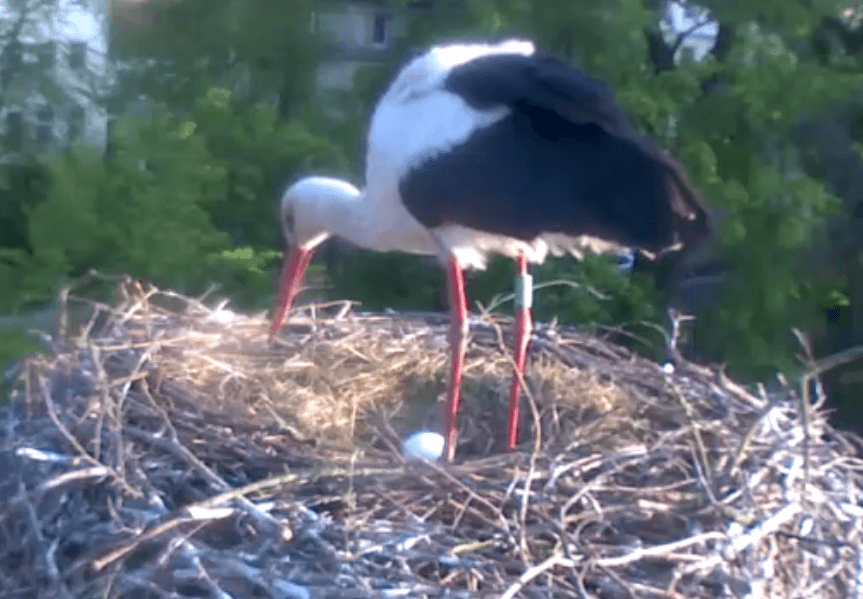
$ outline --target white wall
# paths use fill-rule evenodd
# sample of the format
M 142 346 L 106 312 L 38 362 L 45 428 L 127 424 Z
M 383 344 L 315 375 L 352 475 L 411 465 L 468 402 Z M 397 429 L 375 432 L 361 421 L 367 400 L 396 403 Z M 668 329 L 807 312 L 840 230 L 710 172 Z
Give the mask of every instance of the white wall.
M 404 9 L 347 1 L 321 3 L 313 15 L 311 25 L 314 32 L 322 34 L 342 50 L 385 50 L 389 47 L 391 39 L 406 35 L 408 30 L 408 21 Z
M 317 70 L 316 77 L 316 81 L 319 91 L 328 90 L 346 90 L 350 89 L 353 78 L 355 74 L 363 65 L 368 64 L 364 61 L 338 60 L 321 63 Z
M 10 35 L 17 23 L 24 21 L 16 40 L 21 44 L 20 64 L 11 82 L 2 89 L 3 106 L 0 110 L 0 123 L 5 129 L 7 112 L 20 111 L 23 117 L 25 140 L 34 144 L 39 125 L 46 125 L 48 121 L 40 121 L 40 112 L 48 105 L 54 112 L 51 130 L 54 145 L 65 145 L 68 139 L 70 119 L 74 118 L 76 106 L 83 110 L 83 127 L 79 140 L 97 147 L 104 147 L 107 127 L 107 114 L 97 101 L 111 83 L 107 58 L 108 44 L 107 0 L 0 0 L 0 27 L 3 37 Z M 53 65 L 39 64 L 40 45 L 53 41 Z M 76 67 L 70 63 L 76 52 L 76 44 L 84 44 L 83 63 Z M 4 69 L 5 59 L 0 59 L 0 70 Z

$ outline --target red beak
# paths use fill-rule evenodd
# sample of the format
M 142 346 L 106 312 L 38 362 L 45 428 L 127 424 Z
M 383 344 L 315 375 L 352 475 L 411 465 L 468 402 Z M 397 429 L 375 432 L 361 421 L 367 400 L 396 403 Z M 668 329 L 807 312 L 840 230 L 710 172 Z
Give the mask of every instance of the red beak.
M 312 256 L 312 250 L 294 246 L 286 253 L 279 276 L 277 302 L 277 308 L 274 312 L 273 319 L 269 335 L 271 340 L 283 324 L 290 309 L 298 289 L 303 279 Z

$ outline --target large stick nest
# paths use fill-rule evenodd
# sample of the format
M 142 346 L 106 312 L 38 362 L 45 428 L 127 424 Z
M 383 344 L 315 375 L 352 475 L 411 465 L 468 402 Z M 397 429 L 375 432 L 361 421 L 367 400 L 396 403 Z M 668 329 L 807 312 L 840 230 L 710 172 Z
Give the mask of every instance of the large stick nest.
M 80 330 L 51 337 L 52 351 L 25 360 L 11 401 L 0 416 L 0 597 L 240 598 L 483 597 L 720 598 L 863 597 L 863 478 L 855 438 L 832 430 L 817 402 L 804 419 L 794 390 L 752 393 L 708 369 L 683 362 L 674 375 L 614 344 L 561 327 L 537 325 L 529 355 L 519 451 L 502 452 L 510 371 L 510 321 L 484 316 L 471 322 L 456 465 L 402 459 L 399 440 L 422 426 L 438 426 L 448 369 L 448 318 L 430 315 L 359 315 L 345 305 L 302 310 L 271 344 L 264 315 L 244 316 L 181 295 L 122 282 L 116 306 L 81 300 L 94 315 Z

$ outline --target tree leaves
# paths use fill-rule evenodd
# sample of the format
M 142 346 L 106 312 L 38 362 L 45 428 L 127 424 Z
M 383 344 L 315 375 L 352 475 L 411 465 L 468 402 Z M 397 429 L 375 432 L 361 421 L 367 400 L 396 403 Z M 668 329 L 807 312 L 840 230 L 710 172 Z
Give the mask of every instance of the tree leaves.
M 126 115 L 117 122 L 115 159 L 107 162 L 98 152 L 78 147 L 51 166 L 52 189 L 46 202 L 28 207 L 31 252 L 0 256 L 0 284 L 15 285 L 34 297 L 49 292 L 57 279 L 94 267 L 123 270 L 183 289 L 219 279 L 236 298 L 253 306 L 268 301 L 280 236 L 274 217 L 276 203 L 288 180 L 316 172 L 360 180 L 369 110 L 410 46 L 425 46 L 445 39 L 482 34 L 531 36 L 543 50 L 560 54 L 607 81 L 637 126 L 681 159 L 712 205 L 722 214 L 716 251 L 731 268 L 718 304 L 704 307 L 696 322 L 699 354 L 731 363 L 737 374 L 761 375 L 791 362 L 797 347 L 789 328 L 814 322 L 823 303 L 843 297 L 837 287 L 845 273 L 816 274 L 815 247 L 826 242 L 825 224 L 840 204 L 826 189 L 815 161 L 798 147 L 794 131 L 801 118 L 834 110 L 863 88 L 859 57 L 842 42 L 818 45 L 808 38 L 847 4 L 837 0 L 702 2 L 720 22 L 723 47 L 701 63 L 672 60 L 658 66 L 659 18 L 651 3 L 640 0 L 476 0 L 464 3 L 439 3 L 414 21 L 409 39 L 399 41 L 386 62 L 358 69 L 355 88 L 338 99 L 343 121 L 328 116 L 335 103 L 314 95 L 314 69 L 325 41 L 309 31 L 311 12 L 325 6 L 317 1 L 235 0 L 215 4 L 201 0 L 160 0 L 148 3 L 147 13 L 116 19 L 114 52 L 130 66 L 120 74 L 120 97 L 154 99 L 146 114 Z M 547 288 L 537 296 L 537 316 L 571 322 L 660 321 L 664 312 L 651 281 L 639 275 L 622 279 L 608 262 L 598 259 L 579 264 L 569 260 L 551 260 L 536 271 L 537 282 L 561 278 L 584 285 Z M 331 272 L 337 294 L 377 307 L 445 307 L 440 269 L 415 257 L 358 253 L 346 256 Z M 471 279 L 471 298 L 486 301 L 511 288 L 511 264 L 499 260 Z M 600 300 L 584 290 L 590 284 L 614 299 Z M 852 123 L 852 135 L 863 141 L 862 128 Z

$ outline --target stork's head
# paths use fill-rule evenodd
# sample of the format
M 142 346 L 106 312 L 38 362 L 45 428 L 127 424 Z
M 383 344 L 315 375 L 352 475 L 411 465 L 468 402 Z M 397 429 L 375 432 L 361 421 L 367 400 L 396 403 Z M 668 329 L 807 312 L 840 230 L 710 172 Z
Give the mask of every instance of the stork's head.
M 345 209 L 359 198 L 361 192 L 351 184 L 337 179 L 314 176 L 301 179 L 290 186 L 283 195 L 280 205 L 280 219 L 286 244 L 286 249 L 279 278 L 275 309 L 270 334 L 271 339 L 284 322 L 312 257 L 313 250 L 330 236 L 348 216 Z

